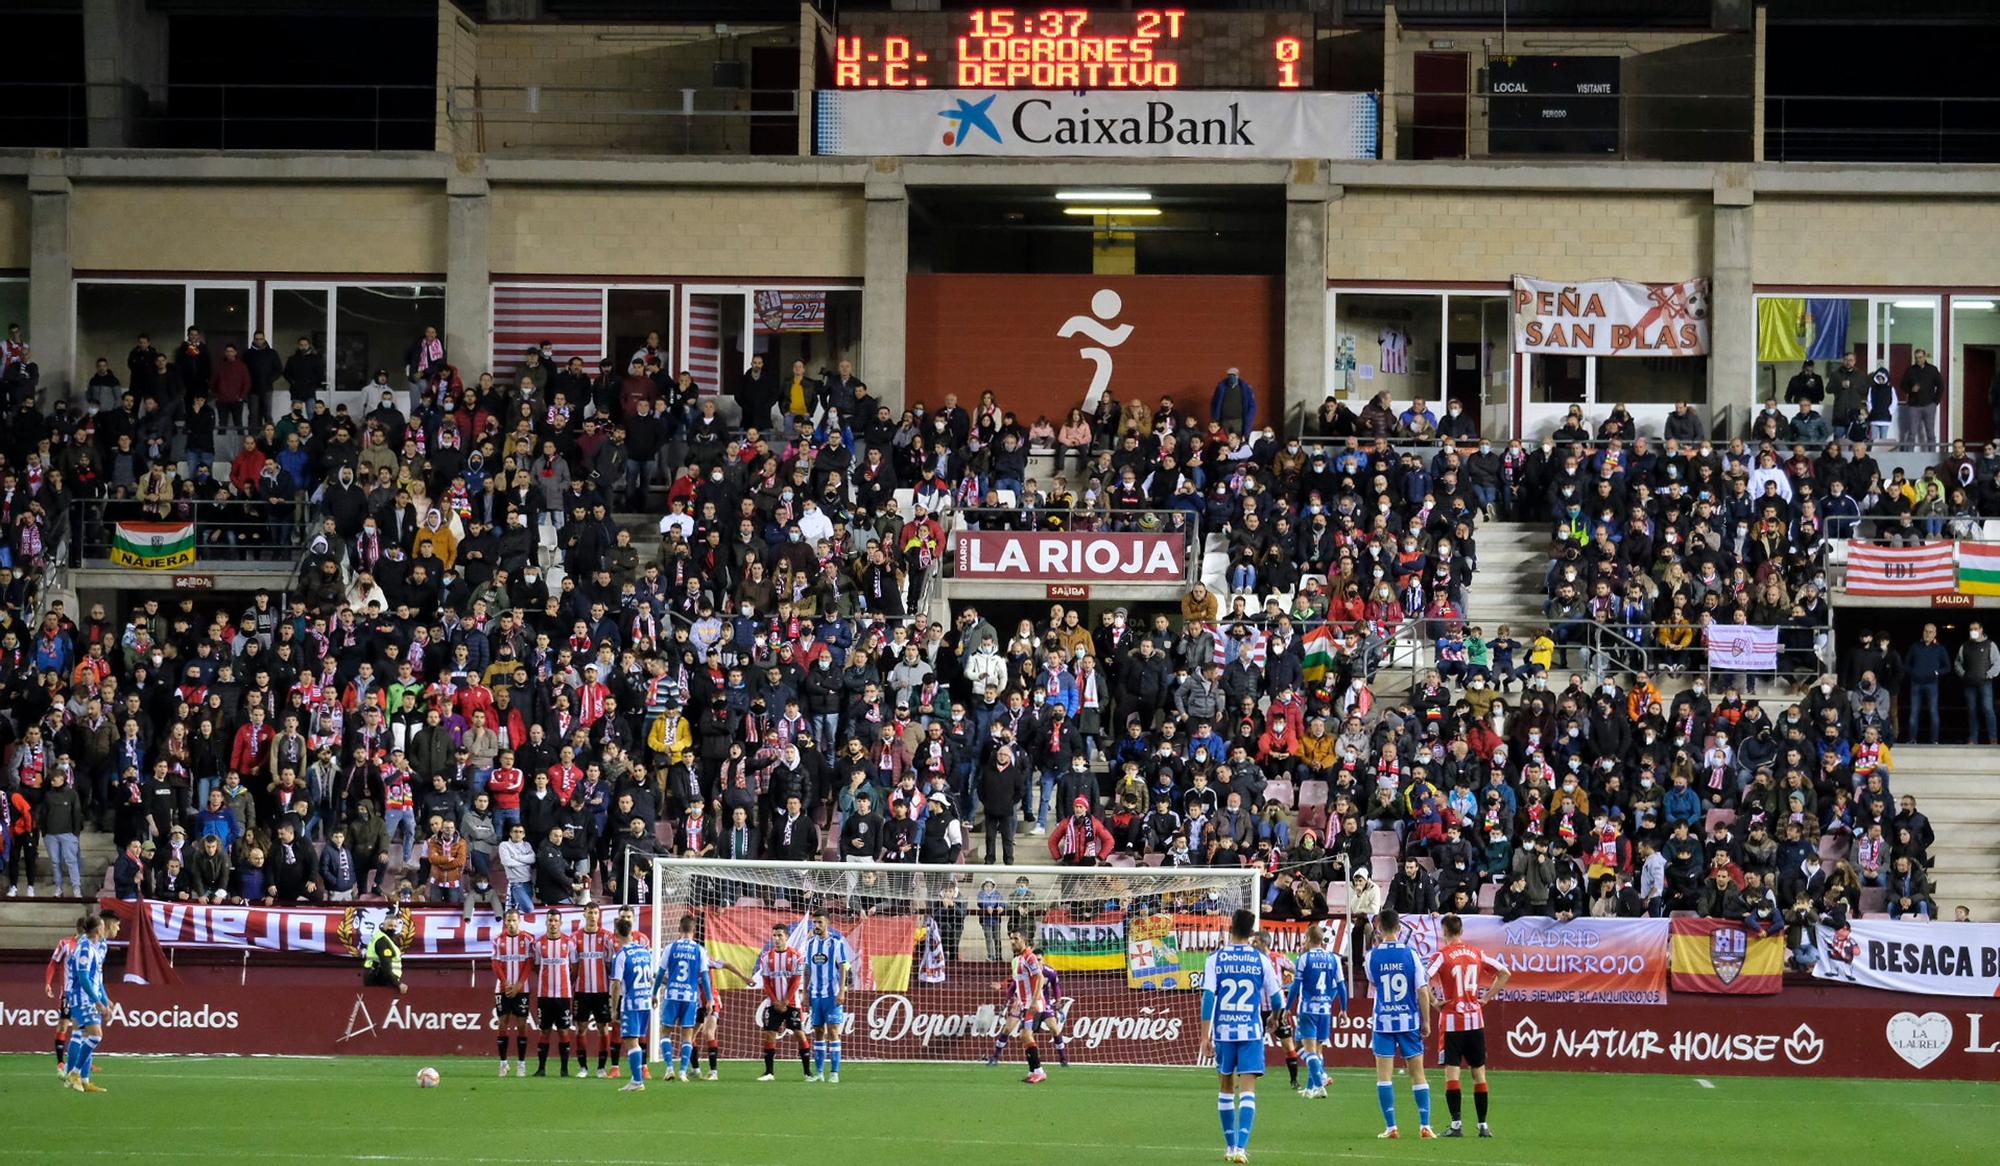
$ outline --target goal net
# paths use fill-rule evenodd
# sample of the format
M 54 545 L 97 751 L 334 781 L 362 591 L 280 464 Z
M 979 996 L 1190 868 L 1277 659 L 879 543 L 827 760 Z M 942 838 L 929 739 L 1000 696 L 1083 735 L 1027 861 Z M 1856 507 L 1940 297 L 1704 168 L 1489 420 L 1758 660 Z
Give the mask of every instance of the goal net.
M 817 909 L 852 953 L 840 1039 L 849 1060 L 986 1062 L 1004 1034 L 1003 1063 L 1021 1066 L 1027 1039 L 1012 1025 L 1012 935 L 1022 934 L 1052 974 L 1044 976 L 1047 1015 L 1033 1024 L 1040 1057 L 1051 1070 L 1063 1064 L 1194 1065 L 1200 1057 L 1200 979 L 1207 956 L 1226 940 L 1229 916 L 1238 908 L 1258 909 L 1259 875 L 1253 868 L 941 866 L 660 859 L 652 870 L 650 926 L 656 951 L 678 937 L 681 920 L 691 914 L 713 967 L 721 1008 L 716 1037 L 724 1059 L 762 1058 L 768 1037 L 775 1041 L 778 1073 L 795 1072 L 802 1041 L 793 1031 L 766 1032 L 772 1008 L 757 965 L 782 928 L 789 948 L 807 951 Z M 1276 950 L 1301 948 L 1304 926 L 1271 934 Z

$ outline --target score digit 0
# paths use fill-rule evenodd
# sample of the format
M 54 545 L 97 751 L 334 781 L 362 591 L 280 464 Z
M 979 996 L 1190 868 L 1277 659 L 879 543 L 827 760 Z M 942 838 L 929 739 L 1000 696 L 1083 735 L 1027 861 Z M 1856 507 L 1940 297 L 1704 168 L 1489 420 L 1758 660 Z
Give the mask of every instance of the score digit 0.
M 1278 38 L 1273 46 L 1277 64 L 1278 88 L 1299 88 L 1301 84 L 1299 73 L 1299 63 L 1302 53 L 1302 45 L 1298 38 L 1286 36 Z

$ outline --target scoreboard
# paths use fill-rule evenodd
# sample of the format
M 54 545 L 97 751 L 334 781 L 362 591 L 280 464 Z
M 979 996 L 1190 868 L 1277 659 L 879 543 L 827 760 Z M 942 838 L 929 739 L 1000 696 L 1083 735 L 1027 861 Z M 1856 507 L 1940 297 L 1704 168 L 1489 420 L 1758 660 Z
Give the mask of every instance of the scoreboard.
M 1313 84 L 1314 23 L 1310 13 L 1196 12 L 1172 8 L 1106 11 L 1077 8 L 991 8 L 947 13 L 865 12 L 843 15 L 834 38 L 831 81 L 836 89 L 1046 89 L 1050 90 L 1311 89 Z

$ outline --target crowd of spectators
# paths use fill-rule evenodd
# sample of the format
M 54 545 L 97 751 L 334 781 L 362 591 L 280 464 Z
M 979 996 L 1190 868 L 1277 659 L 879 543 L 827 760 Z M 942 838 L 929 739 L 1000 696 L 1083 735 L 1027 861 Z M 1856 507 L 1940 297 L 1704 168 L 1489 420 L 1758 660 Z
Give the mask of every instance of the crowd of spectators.
M 0 491 L 10 529 L 31 529 L 98 495 L 150 507 L 276 491 L 303 526 L 297 579 L 237 612 L 148 596 L 122 618 L 54 609 L 27 627 L 49 542 L 12 542 L 0 639 L 12 881 L 33 891 L 38 848 L 49 852 L 57 890 L 83 891 L 76 836 L 108 830 L 120 854 L 109 876 L 119 896 L 280 903 L 371 897 L 408 878 L 431 900 L 542 903 L 643 892 L 631 879 L 654 854 L 873 862 L 1015 861 L 1021 829 L 1057 864 L 1257 865 L 1275 918 L 1314 918 L 1346 904 L 1563 916 L 1701 911 L 1782 929 L 1791 912 L 1858 913 L 1865 887 L 1883 891 L 1891 914 L 1935 914 L 1924 875 L 1932 832 L 1909 799 L 1893 800 L 1888 664 L 1820 682 L 1781 711 L 1696 683 L 1665 698 L 1639 660 L 1603 651 L 1564 679 L 1574 624 L 1669 625 L 1768 617 L 1807 630 L 1825 609 L 1821 547 L 1849 482 L 1877 485 L 1864 445 L 1803 458 L 1620 430 L 1563 433 L 1535 447 L 1484 440 L 1461 411 L 1372 404 L 1349 433 L 1316 445 L 1254 424 L 1254 393 L 1231 372 L 1200 415 L 1167 396 L 1025 421 L 995 399 L 880 406 L 846 362 L 822 376 L 753 364 L 718 398 L 641 348 L 623 371 L 538 350 L 515 382 L 465 381 L 431 331 L 411 346 L 402 388 L 381 373 L 360 416 L 301 391 L 275 420 L 253 391 L 242 445 L 220 477 L 202 387 L 168 376 L 84 402 L 21 403 Z M 967 604 L 935 620 L 924 593 L 952 520 L 999 528 L 1186 528 L 1227 549 L 1231 598 L 1194 586 L 1174 610 L 1064 608 L 1004 629 Z M 1554 534 L 1549 629 L 1488 638 L 1464 619 L 1483 519 L 1546 523 Z M 1396 699 L 1375 697 L 1374 672 L 1399 634 L 1435 642 L 1437 665 Z

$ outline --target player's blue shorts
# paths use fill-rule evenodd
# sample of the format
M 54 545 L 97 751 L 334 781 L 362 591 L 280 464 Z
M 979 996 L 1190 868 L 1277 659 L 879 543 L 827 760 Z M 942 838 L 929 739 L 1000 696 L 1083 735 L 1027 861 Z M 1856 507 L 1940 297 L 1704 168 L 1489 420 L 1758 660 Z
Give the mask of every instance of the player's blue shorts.
M 1265 1072 L 1265 1046 L 1262 1040 L 1250 1041 L 1216 1042 L 1216 1067 L 1219 1074 L 1261 1074 Z
M 1421 1063 L 1424 1047 L 1422 1035 L 1417 1030 L 1397 1033 L 1375 1032 L 1372 1039 L 1373 1054 L 1378 1057 L 1401 1057 L 1413 1063 Z
M 621 1037 L 625 1039 L 640 1039 L 648 1036 L 650 1013 L 648 1009 L 623 1009 L 621 1027 Z
M 698 1022 L 699 1002 L 694 1000 L 681 1001 L 667 1000 L 661 1006 L 661 1025 L 666 1028 L 693 1028 Z
M 68 1011 L 71 1022 L 79 1028 L 102 1024 L 102 1011 L 95 1001 L 77 997 L 69 1002 Z
M 808 1025 L 812 1027 L 844 1024 L 845 1017 L 843 1008 L 839 1000 L 832 998 L 810 1000 Z
M 1330 1039 L 1331 1027 L 1331 1014 L 1317 1014 L 1299 1013 L 1296 1019 L 1295 1038 L 1301 1041 L 1309 1040 L 1324 1043 Z

